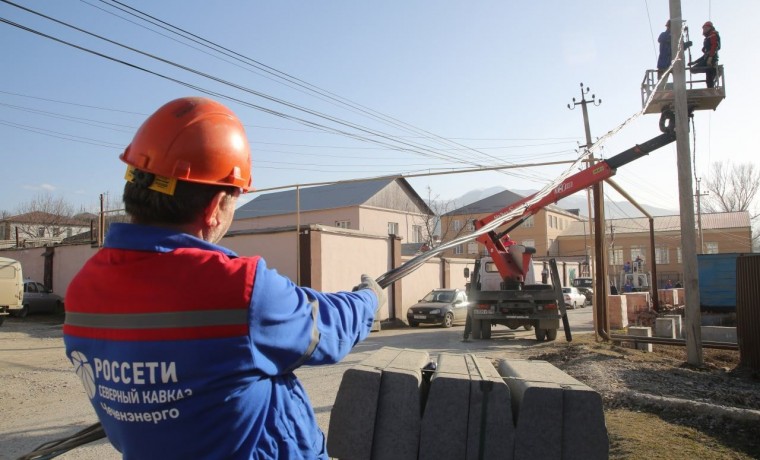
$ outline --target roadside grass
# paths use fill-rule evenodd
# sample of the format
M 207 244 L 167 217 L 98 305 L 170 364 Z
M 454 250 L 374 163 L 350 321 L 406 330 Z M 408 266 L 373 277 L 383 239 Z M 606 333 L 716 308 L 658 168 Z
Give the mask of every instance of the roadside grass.
M 757 426 L 734 426 L 730 428 L 719 425 L 707 430 L 686 425 L 687 421 L 674 414 L 657 414 L 618 408 L 604 411 L 610 442 L 610 460 L 635 459 L 661 460 L 704 459 L 714 460 L 733 459 L 747 460 L 760 458 L 760 439 Z

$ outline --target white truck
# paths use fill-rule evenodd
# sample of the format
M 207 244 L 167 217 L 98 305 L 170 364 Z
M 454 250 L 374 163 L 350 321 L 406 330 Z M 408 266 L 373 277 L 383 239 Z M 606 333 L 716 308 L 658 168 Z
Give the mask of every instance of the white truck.
M 534 282 L 532 263 L 526 265 L 527 269 L 522 283 L 511 285 L 505 282 L 496 265 L 490 257 L 484 257 L 476 261 L 472 274 L 465 268 L 465 276 L 470 278 L 468 285 L 468 296 L 471 302 L 469 313 L 470 328 L 465 334 L 471 332 L 474 339 L 491 339 L 491 330 L 493 325 L 503 325 L 511 329 L 516 329 L 522 326 L 525 330 L 533 330 L 537 341 L 552 340 L 556 339 L 561 319 L 566 318 L 565 304 L 555 260 L 551 259 L 549 264 L 552 284 L 538 284 Z M 513 245 L 511 249 L 513 255 L 522 254 L 529 258 L 534 249 Z M 566 335 L 570 341 L 570 330 L 566 327 Z
M 0 257 L 0 325 L 2 325 L 6 316 L 11 312 L 20 311 L 23 306 L 23 283 L 22 268 L 20 262 L 13 259 Z

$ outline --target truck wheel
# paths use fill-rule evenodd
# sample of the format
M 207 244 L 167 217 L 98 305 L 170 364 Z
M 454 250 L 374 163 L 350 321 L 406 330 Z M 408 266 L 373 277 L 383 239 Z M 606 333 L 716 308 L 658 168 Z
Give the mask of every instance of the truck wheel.
M 556 340 L 558 330 L 556 329 L 547 329 L 546 332 L 546 338 L 548 341 L 552 341 Z
M 473 317 L 472 324 L 472 338 L 477 340 L 481 339 L 482 325 L 482 324 L 481 320 L 475 319 Z
M 529 331 L 533 329 L 533 325 L 531 324 L 526 324 L 523 326 L 526 331 Z
M 409 326 L 412 327 L 418 327 L 419 325 L 420 324 L 414 321 L 409 321 Z
M 516 321 L 512 320 L 510 320 L 506 322 L 506 326 L 511 330 L 513 330 L 518 329 L 520 325 Z
M 482 339 L 490 339 L 491 337 L 491 332 L 492 326 L 491 321 L 485 321 L 485 320 L 481 322 L 481 333 Z
M 547 330 L 545 329 L 539 328 L 535 328 L 535 337 L 537 341 L 542 342 L 546 339 L 546 334 Z
M 451 312 L 447 312 L 444 317 L 444 319 L 442 323 L 442 327 L 449 328 L 453 326 L 453 315 Z
M 0 316 L 0 327 L 3 323 L 5 318 L 4 314 L 3 316 Z

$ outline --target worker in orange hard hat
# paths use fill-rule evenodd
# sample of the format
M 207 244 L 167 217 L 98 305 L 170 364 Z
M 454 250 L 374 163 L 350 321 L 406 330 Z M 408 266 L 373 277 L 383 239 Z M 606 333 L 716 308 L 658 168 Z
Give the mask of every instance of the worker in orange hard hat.
M 144 122 L 120 158 L 128 165 L 123 199 L 132 223 L 111 224 L 103 247 L 87 262 L 71 282 L 66 295 L 65 348 L 110 442 L 126 459 L 251 458 L 328 458 L 324 433 L 319 429 L 306 392 L 292 371 L 300 366 L 336 363 L 348 354 L 353 346 L 368 336 L 378 309 L 385 301 L 384 291 L 366 274 L 352 291 L 325 293 L 297 285 L 268 266 L 261 256 L 241 257 L 217 244 L 229 228 L 239 194 L 251 189 L 251 159 L 246 135 L 240 120 L 224 105 L 206 98 L 177 98 L 160 108 Z
M 708 88 L 714 87 L 717 74 L 718 58 L 719 60 L 718 52 L 721 47 L 721 40 L 718 32 L 711 21 L 706 21 L 702 27 L 702 33 L 705 38 L 703 44 L 702 51 L 703 55 L 691 64 L 690 62 L 690 68 L 692 73 L 706 73 L 706 83 Z

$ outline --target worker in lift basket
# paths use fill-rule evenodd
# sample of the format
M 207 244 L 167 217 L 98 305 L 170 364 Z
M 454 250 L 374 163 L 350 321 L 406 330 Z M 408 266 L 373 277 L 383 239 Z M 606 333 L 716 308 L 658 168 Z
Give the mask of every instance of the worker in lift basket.
M 123 198 L 132 223 L 111 225 L 103 246 L 73 279 L 66 294 L 65 348 L 112 445 L 127 459 L 284 458 L 327 458 L 325 437 L 318 426 L 308 396 L 293 371 L 301 365 L 333 364 L 346 356 L 353 346 L 368 336 L 377 310 L 385 301 L 384 291 L 366 274 L 352 292 L 324 293 L 297 285 L 268 267 L 261 256 L 241 257 L 218 244 L 231 224 L 238 195 L 251 189 L 250 151 L 242 124 L 227 107 L 206 98 L 181 98 L 165 104 L 146 120 L 120 158 L 128 165 Z

